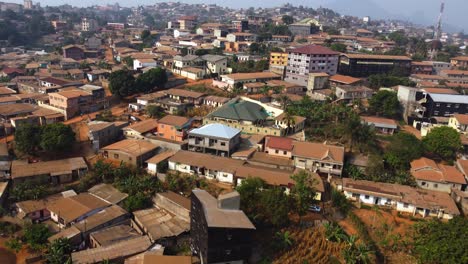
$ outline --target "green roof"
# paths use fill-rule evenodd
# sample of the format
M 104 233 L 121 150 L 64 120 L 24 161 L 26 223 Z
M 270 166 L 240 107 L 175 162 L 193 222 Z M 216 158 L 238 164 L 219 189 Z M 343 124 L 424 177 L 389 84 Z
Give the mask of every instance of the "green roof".
M 215 117 L 234 120 L 239 120 L 250 121 L 254 122 L 258 120 L 264 120 L 269 116 L 263 108 L 263 107 L 257 104 L 251 102 L 239 100 L 233 100 L 224 105 L 210 114 L 211 117 Z

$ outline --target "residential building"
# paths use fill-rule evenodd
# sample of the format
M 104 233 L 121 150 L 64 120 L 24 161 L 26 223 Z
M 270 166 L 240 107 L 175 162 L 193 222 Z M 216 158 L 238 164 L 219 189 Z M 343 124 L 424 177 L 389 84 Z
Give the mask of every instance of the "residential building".
M 101 148 L 115 142 L 123 136 L 122 128 L 127 126 L 129 122 L 112 122 L 96 121 L 92 121 L 87 124 L 88 128 L 88 137 L 92 144 L 94 152 L 97 151 Z
M 294 164 L 297 168 L 309 170 L 315 172 L 315 171 L 325 173 L 341 176 L 344 164 L 344 148 L 342 147 L 310 142 L 295 141 L 293 144 L 292 156 L 294 161 Z
M 158 172 L 163 173 L 164 173 L 167 168 L 168 163 L 167 160 L 175 154 L 175 151 L 169 150 L 158 153 L 149 159 L 144 162 L 147 163 L 147 172 L 152 175 L 157 175 Z
M 148 67 L 158 67 L 159 65 L 158 61 L 154 60 L 156 59 L 148 58 L 138 58 L 133 60 L 133 70 L 137 71 L 138 70 Z
M 89 32 L 96 31 L 98 28 L 98 24 L 96 20 L 95 19 L 83 18 L 82 17 L 81 24 L 81 31 L 85 32 Z
M 229 101 L 230 101 L 230 98 L 217 96 L 210 95 L 212 96 L 208 96 L 204 97 L 203 101 L 203 105 L 205 105 L 209 107 L 212 107 L 217 108 L 222 106 Z
M 339 53 L 323 46 L 313 44 L 304 46 L 288 51 L 288 61 L 285 80 L 289 82 L 300 84 L 306 86 L 308 85 L 309 73 L 324 72 L 329 75 L 333 75 L 337 73 L 338 65 Z
M 71 58 L 75 60 L 81 60 L 85 58 L 84 54 L 84 50 L 82 47 L 75 45 L 67 45 L 62 48 L 63 52 L 63 57 L 66 58 Z
M 315 92 L 314 91 L 328 88 L 328 82 L 330 77 L 327 73 L 323 72 L 319 72 L 315 73 L 309 73 L 309 75 L 307 85 L 307 93 L 309 96 L 313 94 Z
M 450 62 L 453 67 L 460 68 L 468 68 L 468 56 L 456 56 L 458 57 L 451 58 Z
M 356 78 L 349 76 L 342 75 L 338 74 L 335 75 L 331 76 L 330 75 L 329 82 L 331 87 L 335 87 L 341 85 L 359 85 L 362 81 L 362 79 Z
M 233 25 L 233 26 L 236 30 L 236 32 L 243 32 L 247 30 L 248 30 L 248 24 L 249 26 L 248 20 L 234 20 L 236 21 L 232 21 Z
M 367 99 L 371 98 L 373 94 L 373 90 L 367 87 L 363 86 L 357 86 L 341 85 L 336 87 L 335 88 L 335 94 L 338 100 L 342 100 L 346 102 L 351 102 L 355 100 Z
M 124 193 L 121 192 L 110 184 L 102 183 L 94 186 L 89 189 L 88 192 L 89 193 L 111 204 L 118 204 L 120 203 L 128 197 L 128 194 Z
M 123 133 L 126 138 L 131 139 L 145 139 L 146 135 L 151 134 L 157 134 L 158 122 L 156 119 L 148 119 L 133 124 L 129 126 L 123 128 Z
M 197 20 L 197 16 L 183 16 L 178 18 L 180 19 L 176 20 L 178 21 L 180 29 L 187 30 L 191 30 L 196 26 Z
M 235 85 L 248 83 L 261 82 L 265 82 L 271 80 L 279 80 L 283 77 L 275 73 L 269 72 L 256 72 L 252 73 L 237 73 L 225 75 L 221 75 L 221 81 L 213 81 L 213 85 L 222 88 L 230 90 L 235 89 Z
M 445 77 L 447 81 L 453 84 L 468 84 L 468 70 L 443 70 L 440 72 L 440 76 Z
M 461 133 L 467 134 L 468 132 L 468 114 L 455 114 L 449 118 L 449 120 L 448 125 L 456 130 Z
M 434 161 L 424 157 L 420 158 L 411 162 L 411 174 L 416 180 L 417 185 L 422 188 L 425 189 L 450 193 L 452 189 L 460 190 L 466 186 L 466 180 L 461 172 L 457 170 L 454 166 L 450 166 L 441 164 L 438 164 Z
M 443 116 L 447 117 L 451 116 L 455 114 L 468 114 L 468 95 L 447 94 L 433 93 L 428 93 L 418 100 L 422 107 L 422 114 L 424 117 Z
M 63 197 L 59 199 L 47 206 L 47 210 L 51 212 L 51 219 L 58 224 L 60 228 L 66 227 L 74 224 L 92 215 L 97 213 L 105 208 L 112 205 L 90 194 L 84 193 L 68 197 Z
M 292 158 L 292 151 L 294 146 L 293 143 L 293 139 L 289 138 L 281 137 L 274 137 L 269 136 L 265 137 L 265 152 L 269 154 L 270 155 L 288 158 Z
M 378 74 L 387 74 L 393 71 L 399 71 L 402 75 L 409 76 L 411 72 L 411 58 L 404 56 L 381 55 L 361 54 L 345 54 L 340 57 L 339 66 L 339 70 L 338 70 L 340 74 L 355 77 L 367 77 L 371 75 Z
M 205 68 L 206 70 L 205 74 L 211 76 L 216 76 L 227 73 L 227 58 L 226 56 L 216 55 L 207 54 L 200 57 L 205 63 Z
M 434 71 L 433 65 L 432 62 L 426 61 L 419 62 L 413 61 L 411 64 L 411 74 L 417 74 L 432 75 Z
M 305 36 L 305 37 L 315 33 L 319 30 L 318 29 L 313 23 L 308 23 L 300 21 L 299 22 L 288 25 L 288 28 L 291 33 L 295 36 Z
M 76 180 L 84 175 L 87 171 L 88 167 L 84 159 L 80 157 L 73 158 L 58 160 L 37 162 L 35 163 L 30 163 L 25 160 L 16 160 L 12 161 L 11 170 L 11 179 L 14 185 L 16 185 L 27 181 L 29 182 L 58 184 L 67 183 Z
M 398 128 L 398 123 L 394 120 L 392 119 L 373 116 L 362 116 L 361 118 L 361 122 L 368 125 L 373 127 L 378 133 L 392 135 Z
M 270 65 L 277 66 L 287 66 L 288 60 L 288 53 L 286 52 L 270 52 Z
M 178 151 L 176 154 L 169 158 L 168 162 L 169 166 L 169 170 L 177 171 L 188 174 L 201 176 L 213 180 L 217 180 L 221 182 L 233 184 L 234 185 L 236 181 L 235 176 L 236 169 L 243 165 L 244 161 L 227 158 L 208 154 L 186 151 Z
M 119 242 L 124 241 L 138 237 L 142 237 L 138 232 L 128 225 L 116 225 L 111 227 L 110 227 L 91 233 L 89 238 L 90 242 L 90 247 L 93 248 L 104 247 L 112 245 Z
M 166 139 L 175 141 L 182 142 L 186 139 L 187 135 L 187 131 L 191 128 L 192 120 L 186 117 L 170 115 L 166 115 L 158 121 L 157 132 L 158 136 Z
M 243 263 L 249 259 L 253 245 L 253 235 L 255 231 L 255 227 L 246 216 L 243 211 L 239 210 L 240 204 L 240 195 L 236 192 L 221 195 L 216 199 L 204 190 L 196 189 L 192 191 L 191 199 L 192 209 L 190 214 L 191 218 L 190 226 L 191 246 L 193 253 L 199 257 L 202 263 Z
M 420 214 L 423 218 L 428 216 L 445 219 L 450 219 L 460 214 L 460 213 L 455 203 L 449 194 L 435 191 L 423 190 L 404 185 L 358 180 L 354 180 L 350 178 L 343 178 L 341 187 L 345 195 L 348 199 L 371 205 L 375 205 L 389 207 L 403 213 L 408 213 L 414 216 Z
M 207 124 L 202 127 L 193 129 L 188 132 L 188 142 L 189 150 L 194 151 L 213 154 L 223 156 L 230 157 L 233 152 L 237 150 L 240 144 L 240 137 L 241 131 L 237 129 L 221 124 L 211 123 L 213 124 Z
M 101 149 L 102 156 L 108 159 L 126 163 L 137 167 L 141 167 L 145 163 L 143 162 L 147 160 L 156 154 L 159 148 L 159 146 L 153 144 L 147 141 L 131 139 L 126 139 L 107 146 Z
M 236 32 L 228 34 L 227 33 L 226 39 L 230 42 L 256 42 L 257 36 L 256 34 L 243 32 Z

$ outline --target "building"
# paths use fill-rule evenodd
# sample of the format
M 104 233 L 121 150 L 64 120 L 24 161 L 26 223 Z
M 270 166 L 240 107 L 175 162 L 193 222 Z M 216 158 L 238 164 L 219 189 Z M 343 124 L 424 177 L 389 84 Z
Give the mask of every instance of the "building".
M 288 51 L 288 61 L 286 69 L 286 75 L 285 80 L 294 83 L 306 86 L 308 85 L 309 73 L 324 72 L 329 75 L 333 75 L 337 73 L 338 65 L 339 53 L 322 46 L 313 44 L 304 46 Z
M 361 118 L 361 122 L 368 125 L 373 127 L 378 133 L 392 135 L 398 128 L 398 123 L 394 120 L 392 119 L 373 116 L 362 116 Z
M 217 108 L 222 106 L 229 101 L 230 101 L 230 98 L 217 96 L 211 95 L 212 96 L 208 96 L 204 97 L 203 101 L 203 105 L 205 105 L 209 107 Z
M 392 208 L 402 213 L 408 213 L 414 216 L 418 214 L 424 217 L 428 216 L 446 219 L 450 219 L 460 214 L 459 210 L 450 195 L 440 192 L 419 189 L 404 185 L 358 180 L 354 180 L 350 178 L 343 178 L 341 187 L 346 197 L 351 200 L 370 205 L 375 205 Z
M 282 76 L 275 73 L 269 72 L 256 72 L 252 73 L 237 73 L 225 75 L 221 75 L 221 82 L 217 81 L 213 81 L 213 85 L 222 88 L 230 90 L 236 87 L 236 85 L 249 83 L 260 82 L 265 82 L 271 80 L 281 80 Z
M 335 87 L 341 85 L 357 85 L 361 83 L 362 81 L 361 79 L 343 75 L 337 74 L 336 75 L 330 76 L 329 81 L 331 87 Z
M 425 117 L 442 116 L 447 117 L 451 116 L 455 114 L 468 114 L 468 95 L 447 94 L 431 93 L 427 93 L 424 97 L 419 100 L 420 103 L 423 108 L 422 111 L 422 115 Z
M 411 74 L 415 74 L 432 75 L 434 71 L 433 65 L 432 62 L 426 61 L 419 62 L 413 61 L 411 64 Z
M 451 58 L 450 62 L 453 67 L 460 68 L 468 68 L 468 56 L 459 56 L 457 57 Z
M 293 139 L 289 138 L 281 137 L 274 137 L 269 136 L 265 137 L 265 152 L 269 154 L 270 155 L 288 158 L 292 158 L 292 151 L 294 147 L 293 143 Z
M 371 75 L 378 74 L 387 74 L 396 71 L 405 76 L 409 76 L 411 72 L 411 58 L 404 56 L 379 55 L 361 54 L 343 54 L 340 58 L 339 64 L 339 68 L 338 72 L 343 75 L 346 75 L 354 77 L 367 77 Z
M 288 25 L 288 28 L 291 33 L 295 36 L 308 36 L 317 32 L 318 30 L 318 28 L 312 23 L 305 23 L 301 21 L 299 21 L 299 22 Z
M 207 124 L 202 127 L 194 129 L 188 132 L 189 143 L 188 141 L 189 150 L 194 151 L 213 154 L 223 156 L 230 157 L 232 153 L 236 151 L 240 144 L 240 137 L 241 131 L 237 129 L 221 124 L 211 123 L 213 124 Z
M 240 195 L 236 192 L 220 195 L 217 200 L 204 190 L 196 189 L 192 191 L 191 199 L 192 207 L 191 213 L 190 232 L 192 248 L 193 253 L 199 257 L 202 263 L 225 263 L 229 262 L 244 263 L 250 256 L 252 249 L 253 235 L 255 231 L 255 227 L 246 216 L 243 211 L 239 210 L 240 204 Z
M 148 67 L 158 67 L 159 65 L 158 61 L 152 58 L 138 58 L 133 60 L 133 70 L 137 71 L 138 70 Z
M 152 175 L 157 175 L 158 172 L 164 173 L 166 171 L 168 163 L 167 160 L 175 154 L 175 151 L 169 150 L 167 150 L 159 153 L 144 162 L 148 163 L 147 164 L 147 172 Z
M 147 141 L 131 139 L 126 139 L 107 146 L 101 149 L 102 156 L 108 159 L 129 164 L 134 166 L 139 167 L 143 166 L 144 162 L 156 154 L 159 148 L 159 146 L 153 144 Z
M 51 219 L 58 224 L 61 228 L 69 226 L 74 224 L 92 215 L 97 213 L 105 208 L 112 205 L 90 194 L 84 193 L 68 197 L 64 197 L 59 199 L 47 206 L 47 210 L 51 212 Z
M 90 247 L 94 248 L 103 247 L 109 246 L 116 243 L 142 236 L 138 232 L 128 225 L 116 225 L 114 226 L 97 231 L 90 234 Z
M 277 66 L 287 66 L 288 60 L 288 53 L 286 52 L 272 52 L 274 51 L 270 52 L 270 61 L 269 59 L 270 65 Z
M 12 161 L 11 170 L 11 179 L 14 185 L 16 185 L 27 181 L 37 183 L 39 184 L 44 183 L 58 184 L 67 183 L 76 180 L 84 175 L 87 171 L 88 167 L 84 159 L 80 157 L 73 158 L 58 160 L 30 163 L 25 160 L 16 160 Z
M 419 187 L 430 190 L 445 192 L 450 193 L 452 189 L 460 190 L 466 186 L 466 180 L 461 172 L 457 170 L 454 166 L 450 166 L 441 164 L 438 164 L 434 161 L 424 157 L 417 160 L 411 161 L 411 173 Z
M 155 119 L 147 119 L 133 124 L 124 128 L 123 129 L 123 133 L 126 138 L 131 139 L 145 139 L 147 135 L 151 135 L 151 134 L 155 135 L 157 132 L 158 125 L 158 121 Z
M 330 76 L 326 73 L 322 72 L 318 72 L 316 73 L 309 73 L 308 81 L 307 86 L 307 95 L 311 96 L 316 90 L 320 90 L 328 88 L 328 83 Z
M 256 42 L 257 39 L 257 35 L 252 33 L 240 32 L 235 32 L 233 33 L 227 34 L 226 39 L 230 42 Z
M 456 130 L 461 133 L 467 134 L 468 132 L 468 114 L 455 114 L 449 118 L 449 120 L 448 125 Z
M 123 193 L 121 192 L 110 184 L 102 183 L 94 186 L 89 189 L 88 192 L 89 193 L 111 204 L 118 204 L 120 203 L 128 197 L 128 194 Z
M 71 58 L 75 60 L 81 60 L 85 58 L 84 54 L 84 50 L 82 47 L 75 45 L 67 45 L 62 48 L 63 52 L 63 57 L 66 58 Z
M 210 76 L 216 76 L 227 73 L 227 58 L 226 56 L 216 55 L 207 54 L 200 57 L 205 63 L 204 68 L 205 66 L 205 73 L 203 74 Z
M 183 17 L 179 17 L 178 21 L 180 29 L 187 30 L 192 30 L 196 25 L 197 21 L 197 17 L 195 16 L 181 16 Z
M 81 31 L 86 32 L 92 32 L 97 30 L 98 26 L 98 24 L 96 20 L 94 19 L 82 18 L 81 23 Z
M 88 128 L 88 137 L 92 144 L 93 150 L 97 151 L 101 148 L 115 142 L 123 136 L 122 128 L 127 126 L 129 124 L 126 122 L 112 122 L 96 121 L 92 121 L 87 124 Z
M 157 132 L 158 136 L 166 139 L 175 141 L 182 142 L 186 139 L 187 135 L 187 131 L 191 128 L 192 120 L 186 117 L 170 115 L 166 115 L 158 121 Z
M 351 102 L 355 100 L 367 99 L 371 98 L 373 94 L 373 90 L 367 87 L 363 86 L 340 85 L 335 87 L 335 94 L 338 100 L 342 100 L 346 102 Z
M 297 168 L 309 170 L 309 171 L 325 173 L 341 176 L 344 164 L 344 148 L 342 147 L 329 145 L 318 143 L 295 141 L 293 144 L 292 156 L 294 161 L 294 164 Z
M 23 8 L 26 10 L 30 10 L 34 8 L 32 0 L 24 0 Z
M 249 26 L 248 20 L 234 20 L 236 21 L 232 21 L 233 27 L 235 28 L 236 32 L 243 32 L 247 30 L 248 30 L 248 24 Z

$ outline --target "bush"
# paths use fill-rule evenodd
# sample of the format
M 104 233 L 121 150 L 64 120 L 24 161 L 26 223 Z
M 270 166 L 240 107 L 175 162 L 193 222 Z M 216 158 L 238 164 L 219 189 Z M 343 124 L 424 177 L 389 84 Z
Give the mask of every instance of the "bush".
M 339 209 L 341 213 L 345 214 L 343 215 L 348 215 L 352 207 L 352 205 L 350 201 L 339 191 L 335 189 L 332 189 L 332 198 L 331 196 L 332 202 L 332 206 Z

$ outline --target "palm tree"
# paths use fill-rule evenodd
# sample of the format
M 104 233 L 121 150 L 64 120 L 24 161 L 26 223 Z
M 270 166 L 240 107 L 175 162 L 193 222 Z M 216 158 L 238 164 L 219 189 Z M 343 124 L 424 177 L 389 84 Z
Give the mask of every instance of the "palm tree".
M 325 234 L 327 242 L 328 241 L 337 242 L 339 243 L 347 239 L 346 235 L 341 227 L 337 225 L 334 223 L 326 223 L 324 224 L 325 230 Z
M 372 252 L 368 246 L 362 243 L 357 244 L 357 236 L 351 235 L 353 236 L 349 236 L 346 242 L 347 246 L 342 253 L 346 263 L 349 264 L 364 264 L 369 263 L 370 260 L 369 257 Z
M 282 108 L 285 112 L 287 109 L 287 108 L 291 102 L 290 98 L 286 95 L 282 94 L 284 95 L 282 95 L 277 99 L 280 103 L 282 107 Z
M 292 126 L 295 126 L 296 122 L 294 116 L 290 114 L 290 112 L 289 111 L 285 111 L 283 121 L 285 121 L 287 125 L 286 131 L 285 135 L 287 136 L 290 132 Z
M 277 241 L 279 246 L 283 249 L 287 249 L 291 247 L 293 244 L 293 240 L 289 231 L 284 231 L 286 232 L 278 232 L 275 234 L 276 240 Z

